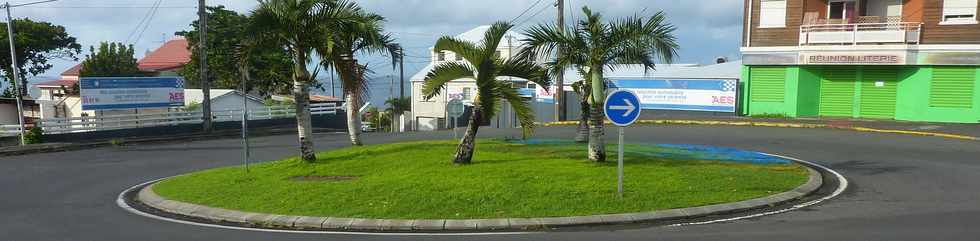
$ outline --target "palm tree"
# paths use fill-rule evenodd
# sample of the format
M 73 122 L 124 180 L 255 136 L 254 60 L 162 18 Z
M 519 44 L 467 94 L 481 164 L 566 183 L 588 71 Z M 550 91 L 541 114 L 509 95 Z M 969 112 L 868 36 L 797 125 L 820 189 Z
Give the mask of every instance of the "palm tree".
M 526 32 L 527 38 L 523 40 L 527 47 L 519 54 L 523 58 L 545 59 L 555 55 L 557 49 L 561 54 L 549 63 L 552 71 L 561 71 L 575 66 L 585 72 L 585 77 L 589 82 L 591 93 L 588 97 L 590 106 L 589 155 L 590 160 L 601 162 L 606 160 L 603 125 L 604 116 L 602 108 L 597 108 L 603 105 L 606 87 L 603 73 L 608 70 L 612 70 L 619 66 L 631 64 L 642 64 L 647 71 L 655 69 L 655 59 L 669 64 L 675 58 L 678 45 L 673 33 L 676 28 L 668 22 L 665 14 L 661 11 L 647 18 L 635 15 L 607 23 L 603 21 L 601 14 L 592 12 L 587 6 L 582 8 L 585 18 L 569 29 L 564 26 L 544 25 L 534 26 Z
M 520 95 L 510 82 L 498 77 L 513 77 L 525 79 L 542 86 L 551 86 L 545 69 L 526 59 L 520 58 L 502 59 L 496 53 L 498 46 L 505 35 L 513 26 L 509 23 L 499 22 L 492 25 L 485 33 L 482 42 L 474 43 L 447 36 L 440 38 L 434 48 L 434 52 L 450 51 L 462 57 L 464 61 L 443 63 L 437 66 L 427 74 L 422 90 L 423 98 L 430 99 L 439 95 L 449 82 L 460 79 L 476 79 L 477 93 L 473 100 L 473 108 L 470 115 L 467 129 L 457 149 L 453 163 L 465 165 L 471 163 L 474 151 L 476 134 L 483 120 L 487 120 L 493 117 L 501 100 L 506 100 L 514 111 L 518 118 L 525 134 L 529 134 L 535 124 L 532 110 L 529 105 Z
M 332 46 L 322 46 L 333 50 L 329 55 L 322 55 L 321 65 L 327 68 L 334 67 L 339 75 L 346 99 L 348 128 L 349 135 L 352 145 L 363 145 L 360 137 L 361 119 L 359 111 L 367 96 L 369 83 L 366 78 L 369 66 L 358 63 L 356 54 L 382 54 L 390 56 L 392 61 L 392 67 L 401 57 L 401 48 L 396 44 L 391 36 L 385 33 L 383 25 L 385 20 L 382 16 L 361 11 L 354 15 L 355 21 L 341 25 L 337 32 L 332 36 L 333 40 L 329 42 Z
M 331 36 L 339 26 L 355 21 L 353 16 L 362 10 L 355 4 L 345 0 L 259 0 L 259 5 L 252 13 L 253 19 L 249 30 L 262 41 L 268 41 L 273 43 L 289 53 L 293 60 L 293 91 L 295 102 L 297 129 L 301 155 L 304 161 L 312 162 L 316 160 L 312 139 L 311 116 L 309 106 L 309 85 L 315 82 L 316 71 L 312 73 L 306 68 L 315 52 L 322 56 L 331 54 Z

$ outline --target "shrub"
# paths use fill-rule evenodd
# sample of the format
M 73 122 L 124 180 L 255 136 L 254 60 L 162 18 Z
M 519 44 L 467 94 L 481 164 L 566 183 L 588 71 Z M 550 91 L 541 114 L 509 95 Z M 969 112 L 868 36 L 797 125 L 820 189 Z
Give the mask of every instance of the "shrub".
M 26 145 L 27 144 L 39 144 L 43 143 L 43 132 L 42 128 L 41 128 L 36 127 L 32 128 L 26 133 L 24 137 Z

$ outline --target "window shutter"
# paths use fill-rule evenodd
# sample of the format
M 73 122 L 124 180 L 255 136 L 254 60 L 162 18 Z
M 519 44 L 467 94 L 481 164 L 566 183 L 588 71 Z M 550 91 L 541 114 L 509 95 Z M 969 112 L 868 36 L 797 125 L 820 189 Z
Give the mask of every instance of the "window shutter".
M 955 108 L 961 108 L 968 109 L 973 107 L 974 86 L 976 79 L 976 69 L 972 67 L 945 67 L 935 67 L 933 71 L 933 77 L 931 83 L 930 102 L 930 106 L 934 107 Z
M 786 0 L 761 0 L 760 17 L 760 27 L 785 27 L 787 7 Z
M 976 15 L 977 11 L 977 0 L 944 0 L 943 12 L 944 16 L 968 15 L 972 16 Z

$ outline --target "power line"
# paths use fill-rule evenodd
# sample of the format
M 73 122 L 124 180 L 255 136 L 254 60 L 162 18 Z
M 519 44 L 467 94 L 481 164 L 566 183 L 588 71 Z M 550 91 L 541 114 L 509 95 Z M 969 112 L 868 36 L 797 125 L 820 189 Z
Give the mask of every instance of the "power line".
M 137 36 L 133 43 L 139 42 L 145 32 L 149 27 L 153 20 L 156 14 L 159 10 L 159 8 L 153 8 L 143 28 Z M 161 2 L 162 4 L 162 0 L 157 0 L 158 7 Z
M 137 25 L 133 30 L 127 37 L 124 42 L 129 43 L 133 43 L 129 41 L 138 33 L 136 32 L 140 32 L 141 27 L 145 24 L 146 24 L 150 17 L 154 12 L 156 8 L 151 8 L 143 17 Z M 156 0 L 158 1 L 154 2 L 154 6 L 158 6 L 161 2 L 161 0 Z
M 533 19 L 542 13 L 550 8 L 549 6 L 545 5 L 545 6 L 533 15 L 527 18 L 519 24 L 514 25 L 516 26 L 520 26 L 529 21 Z
M 179 9 L 196 8 L 196 6 L 161 6 L 157 7 L 151 6 L 27 6 L 26 8 L 49 9 L 107 9 L 105 8 L 112 9 L 149 9 L 156 8 L 175 9 Z
M 529 11 L 535 7 L 543 1 L 544 0 L 539 0 L 537 1 L 527 8 L 516 17 L 511 20 L 510 22 L 512 23 L 523 16 Z

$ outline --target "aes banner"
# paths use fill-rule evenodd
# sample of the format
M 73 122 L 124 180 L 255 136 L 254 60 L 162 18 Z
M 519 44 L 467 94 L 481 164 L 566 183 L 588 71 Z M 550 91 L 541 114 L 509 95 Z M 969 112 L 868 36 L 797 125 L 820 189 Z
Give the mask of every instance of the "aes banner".
M 144 108 L 156 108 L 179 107 L 184 106 L 184 80 L 179 77 L 101 77 L 97 78 L 80 78 L 80 91 L 83 110 L 135 109 Z
M 612 79 L 612 88 L 631 90 L 639 96 L 643 109 L 651 109 L 697 111 L 724 112 L 734 113 L 736 110 L 737 80 L 620 80 Z

